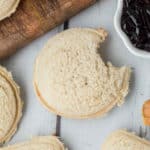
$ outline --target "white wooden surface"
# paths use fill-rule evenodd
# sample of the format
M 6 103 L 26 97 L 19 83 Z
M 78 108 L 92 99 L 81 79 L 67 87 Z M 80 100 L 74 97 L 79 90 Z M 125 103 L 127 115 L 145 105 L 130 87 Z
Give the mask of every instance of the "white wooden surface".
M 145 59 L 139 58 L 130 54 L 117 34 L 114 28 L 113 22 L 113 18 L 116 8 L 117 4 L 117 0 L 101 0 L 93 6 L 76 16 L 69 21 L 69 27 L 103 27 L 107 29 L 109 33 L 109 37 L 102 47 L 102 54 L 105 61 L 111 61 L 115 66 L 127 65 L 131 66 L 133 70 L 130 86 L 130 92 L 126 99 L 125 104 L 119 108 L 115 108 L 109 113 L 105 117 L 101 118 L 86 120 L 72 120 L 64 118 L 61 119 L 61 136 L 64 141 L 70 150 L 99 150 L 102 143 L 109 133 L 117 129 L 125 128 L 131 131 L 134 131 L 141 136 L 150 139 L 150 130 L 148 127 L 144 127 L 141 116 L 141 111 L 142 105 L 144 101 L 150 98 L 150 59 Z M 0 63 L 8 68 L 12 72 L 15 79 L 21 87 L 22 95 L 25 104 L 23 116 L 18 130 L 16 134 L 8 144 L 29 139 L 31 136 L 42 135 L 47 135 L 52 134 L 56 132 L 56 116 L 47 111 L 39 102 L 35 96 L 32 84 L 32 76 L 34 60 L 37 54 L 49 38 L 53 35 L 63 30 L 63 25 L 56 28 L 52 31 L 43 36 L 24 48 L 16 54 L 10 58 Z

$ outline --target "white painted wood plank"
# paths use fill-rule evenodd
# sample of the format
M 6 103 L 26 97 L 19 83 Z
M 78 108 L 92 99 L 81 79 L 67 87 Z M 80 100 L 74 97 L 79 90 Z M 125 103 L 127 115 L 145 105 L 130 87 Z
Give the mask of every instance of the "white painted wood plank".
M 103 27 L 107 29 L 109 33 L 109 37 L 102 47 L 102 54 L 105 61 L 111 61 L 115 66 L 127 65 L 132 66 L 133 70 L 130 87 L 130 92 L 126 99 L 125 103 L 122 107 L 118 108 L 114 108 L 106 117 L 101 118 L 86 120 L 72 120 L 63 118 L 62 121 L 61 132 L 61 136 L 70 147 L 71 150 L 95 150 L 99 149 L 105 138 L 113 131 L 121 128 L 125 128 L 131 131 L 136 131 L 139 135 L 140 131 L 140 126 L 144 135 L 145 128 L 142 122 L 141 113 L 142 105 L 144 101 L 150 97 L 150 79 L 149 75 L 150 69 L 150 60 L 146 59 L 139 58 L 135 56 L 128 52 L 127 48 L 126 48 L 121 40 L 118 36 L 114 28 L 113 22 L 113 18 L 116 8 L 117 4 L 117 0 L 111 0 L 107 1 L 105 0 L 101 0 L 100 2 L 73 18 L 70 22 L 70 27 Z M 147 132 L 146 137 L 150 139 L 150 133 L 147 127 Z
M 33 71 L 34 61 L 36 56 L 43 46 L 51 36 L 57 33 L 60 29 L 59 27 L 54 30 L 48 33 L 42 37 L 36 40 L 29 45 L 24 48 L 16 53 L 15 55 L 4 61 L 3 62 L 2 64 L 8 68 L 12 73 L 17 83 L 20 85 L 21 89 L 22 96 L 24 103 L 24 109 L 22 119 L 18 130 L 12 139 L 8 144 L 15 143 L 19 141 L 27 140 L 33 136 L 40 135 L 47 135 L 54 134 L 56 130 L 55 128 L 56 126 L 56 115 L 54 115 L 46 110 L 37 99 L 33 87 Z

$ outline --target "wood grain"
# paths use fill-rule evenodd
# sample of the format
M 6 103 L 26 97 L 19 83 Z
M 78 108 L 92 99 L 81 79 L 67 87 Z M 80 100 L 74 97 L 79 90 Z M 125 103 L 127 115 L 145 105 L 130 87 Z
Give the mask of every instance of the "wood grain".
M 40 36 L 46 32 L 52 29 L 74 15 L 82 10 L 87 7 L 91 5 L 96 1 L 94 0 L 21 0 L 20 4 L 15 14 L 14 13 L 11 17 L 4 20 L 0 22 L 0 59 L 4 58 L 11 55 L 12 54 L 19 48 L 23 47 L 24 46 L 36 38 Z

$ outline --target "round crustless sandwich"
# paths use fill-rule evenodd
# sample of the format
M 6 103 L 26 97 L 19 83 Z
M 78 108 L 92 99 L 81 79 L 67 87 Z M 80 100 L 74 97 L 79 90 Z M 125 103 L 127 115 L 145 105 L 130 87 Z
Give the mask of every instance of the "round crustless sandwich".
M 20 1 L 21 0 L 0 0 L 0 20 L 2 20 L 8 17 L 15 12 L 18 5 Z
M 104 115 L 107 112 L 111 109 L 117 104 L 119 105 L 123 103 L 124 99 L 128 92 L 129 81 L 130 75 L 130 68 L 126 67 L 115 67 L 110 63 L 105 64 L 102 59 L 98 51 L 101 45 L 105 40 L 107 33 L 105 30 L 101 29 L 79 28 L 73 28 L 60 33 L 57 35 L 50 39 L 43 49 L 36 58 L 34 72 L 34 85 L 36 93 L 41 102 L 51 111 L 57 114 L 65 117 L 82 119 L 85 118 L 90 118 Z
M 102 146 L 101 150 L 150 150 L 150 142 L 144 139 L 139 137 L 132 133 L 130 133 L 124 130 L 120 130 L 113 132 L 106 140 Z
M 40 137 L 36 137 L 30 140 L 31 141 L 23 142 L 18 144 L 12 145 L 2 148 L 0 148 L 0 150 L 65 150 L 65 146 L 64 145 L 57 137 L 53 136 L 42 136 Z
M 9 140 L 15 132 L 17 128 L 17 126 L 22 114 L 22 102 L 20 96 L 20 91 L 18 86 L 14 81 L 10 72 L 9 72 L 4 68 L 0 66 L 0 143 L 3 143 Z

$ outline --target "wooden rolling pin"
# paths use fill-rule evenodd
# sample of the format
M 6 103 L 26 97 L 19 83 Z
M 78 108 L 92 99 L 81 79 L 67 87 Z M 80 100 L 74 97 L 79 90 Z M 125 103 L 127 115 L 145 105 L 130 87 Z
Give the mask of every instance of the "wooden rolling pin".
M 46 32 L 52 29 L 63 22 L 76 14 L 85 8 L 95 3 L 96 0 L 21 0 L 21 1 L 17 10 L 11 17 L 4 20 L 0 22 L 0 59 L 7 57 L 13 54 L 17 49 L 22 47 L 24 46 L 36 38 L 40 36 Z

